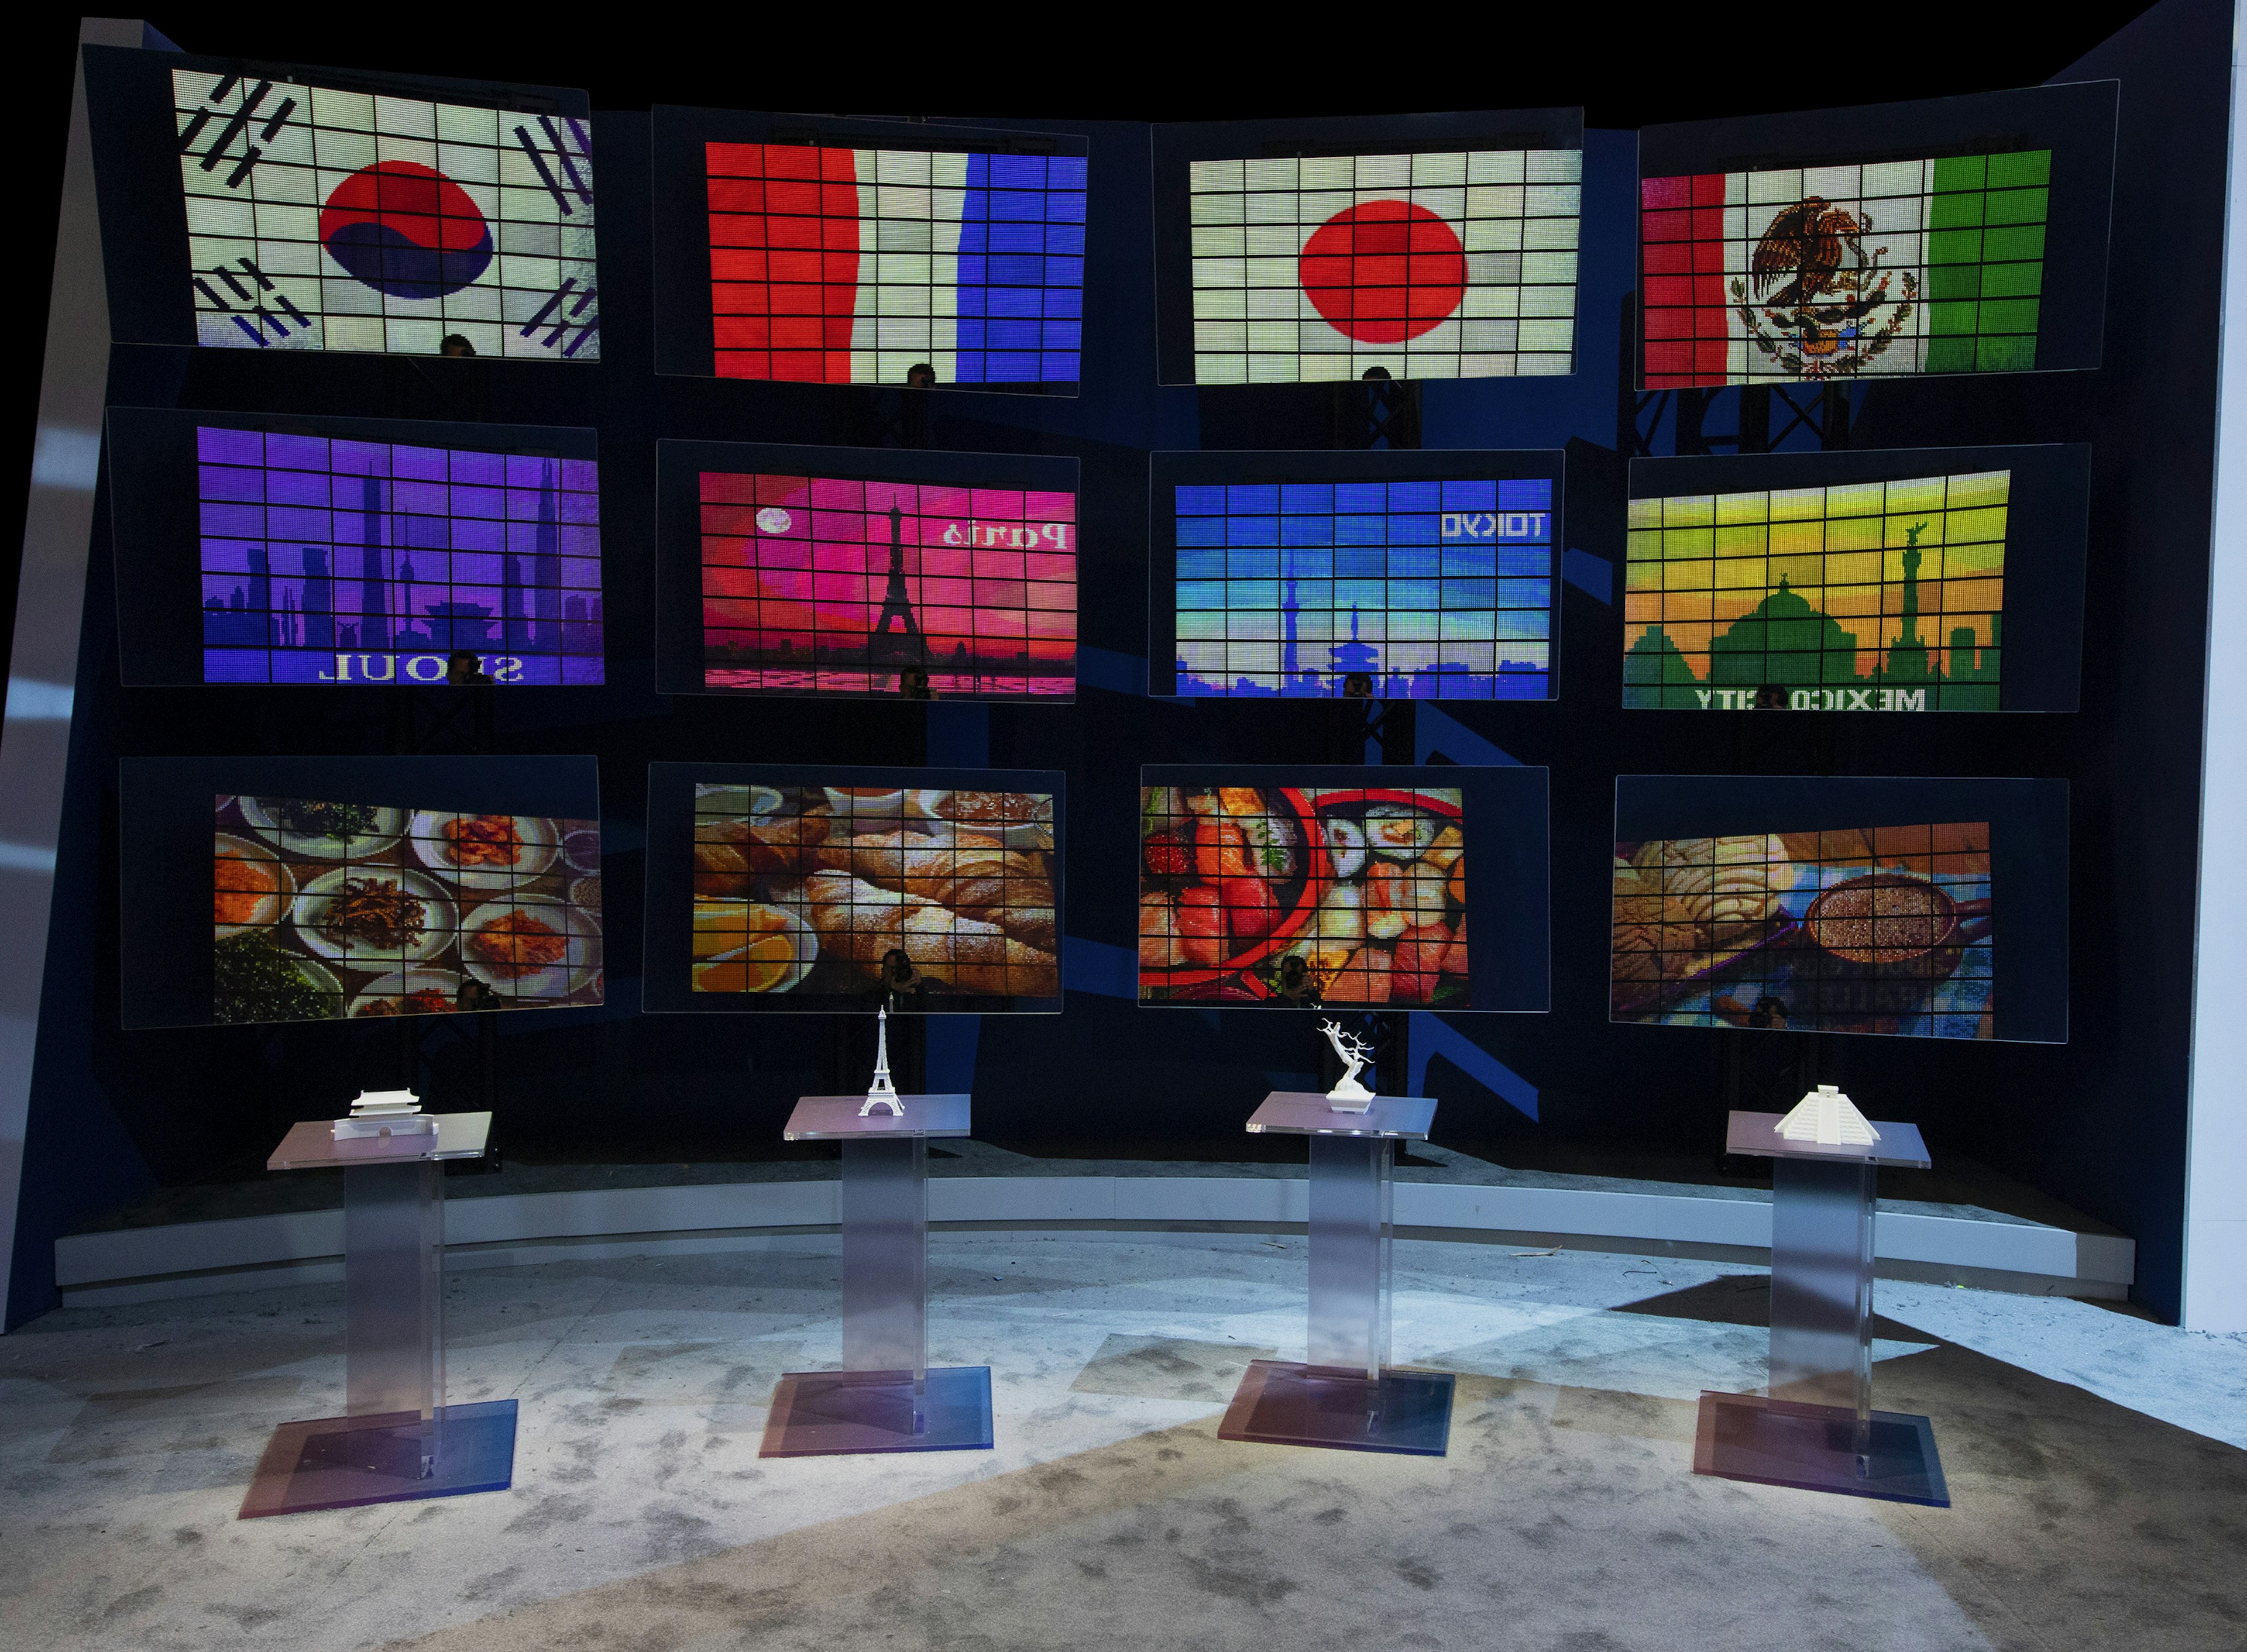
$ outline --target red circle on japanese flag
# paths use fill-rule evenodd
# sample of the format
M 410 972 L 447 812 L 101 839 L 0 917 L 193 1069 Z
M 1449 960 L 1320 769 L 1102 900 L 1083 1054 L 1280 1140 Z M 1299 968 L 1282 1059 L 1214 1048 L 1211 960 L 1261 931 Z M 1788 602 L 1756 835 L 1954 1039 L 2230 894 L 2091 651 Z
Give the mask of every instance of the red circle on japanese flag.
M 1465 253 L 1457 233 L 1443 218 L 1418 205 L 1396 199 L 1360 203 L 1336 214 L 1310 236 L 1299 258 L 1299 281 L 1323 319 L 1352 339 L 1369 344 L 1395 344 L 1424 335 L 1454 313 L 1463 301 L 1466 276 Z

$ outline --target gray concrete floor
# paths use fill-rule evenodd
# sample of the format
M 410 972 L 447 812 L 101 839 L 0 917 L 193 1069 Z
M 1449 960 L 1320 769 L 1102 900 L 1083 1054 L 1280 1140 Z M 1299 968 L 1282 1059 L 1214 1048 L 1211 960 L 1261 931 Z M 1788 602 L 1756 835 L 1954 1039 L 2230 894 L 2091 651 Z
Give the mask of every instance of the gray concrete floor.
M 1676 1648 L 2225 1649 L 2247 1643 L 2247 1339 L 2196 1337 L 2080 1302 L 1883 1284 L 1876 1403 L 1933 1416 L 1956 1506 L 1922 1509 L 1693 1477 L 1693 1404 L 1701 1389 L 1752 1389 L 1762 1381 L 1761 1273 L 1728 1265 L 1417 1242 L 1397 1245 L 1397 1359 L 1462 1373 L 1449 1456 L 1412 1458 L 1221 1443 L 1214 1426 L 1247 1358 L 1302 1354 L 1303 1241 L 1246 1236 L 939 1234 L 932 1240 L 932 1359 L 993 1367 L 999 1446 L 990 1452 L 768 1461 L 755 1455 L 774 1379 L 838 1360 L 837 1241 L 802 1237 L 727 1255 L 562 1264 L 460 1274 L 449 1283 L 452 1399 L 520 1399 L 516 1483 L 505 1492 L 242 1522 L 235 1511 L 273 1424 L 341 1410 L 340 1291 L 324 1287 L 51 1314 L 0 1343 L 0 1617 L 7 1644 L 59 1649 L 760 1649 L 1253 1648 L 1357 1645 L 1600 1652 Z

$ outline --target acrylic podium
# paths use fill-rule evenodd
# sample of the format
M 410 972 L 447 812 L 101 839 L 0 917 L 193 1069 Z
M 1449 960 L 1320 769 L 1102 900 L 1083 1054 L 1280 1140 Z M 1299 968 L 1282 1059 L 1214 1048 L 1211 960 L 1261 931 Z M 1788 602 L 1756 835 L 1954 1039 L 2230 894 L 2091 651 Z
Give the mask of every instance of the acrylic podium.
M 1219 1428 L 1221 1439 L 1432 1456 L 1445 1453 L 1454 1382 L 1451 1374 L 1395 1369 L 1389 1365 L 1394 1143 L 1427 1138 L 1437 1103 L 1429 1098 L 1377 1096 L 1363 1113 L 1335 1110 L 1323 1093 L 1274 1092 L 1246 1123 L 1249 1133 L 1300 1134 L 1308 1137 L 1309 1284 L 1307 1362 L 1253 1361 Z
M 475 1158 L 487 1150 L 490 1113 L 424 1115 L 436 1125 L 430 1132 L 334 1139 L 329 1120 L 297 1123 L 268 1160 L 272 1171 L 342 1168 L 345 1185 L 345 1416 L 281 1424 L 263 1456 L 239 1514 L 245 1518 L 506 1489 L 511 1484 L 517 1408 L 515 1399 L 449 1406 L 445 1402 L 443 1311 L 443 1160 Z
M 993 1448 L 994 1438 L 989 1368 L 928 1368 L 926 1325 L 927 1141 L 969 1134 L 969 1095 L 898 1095 L 903 1116 L 863 1112 L 868 1098 L 863 1095 L 800 1098 L 783 1133 L 789 1141 L 835 1140 L 841 1145 L 840 1216 L 843 1259 L 843 1370 L 784 1374 L 776 1389 L 760 1456 L 782 1457 Z
M 1925 1169 L 1931 1164 L 1918 1129 L 1906 1123 L 1873 1122 L 1879 1140 L 1866 1146 L 1785 1139 L 1777 1131 L 1782 1115 L 1733 1111 L 1729 1116 L 1727 1152 L 1773 1159 L 1768 1396 L 1703 1393 L 1698 1414 L 1694 1472 L 1773 1485 L 1947 1507 L 1950 1501 L 1929 1418 L 1872 1410 L 1871 1365 L 1876 1175 L 1880 1165 Z

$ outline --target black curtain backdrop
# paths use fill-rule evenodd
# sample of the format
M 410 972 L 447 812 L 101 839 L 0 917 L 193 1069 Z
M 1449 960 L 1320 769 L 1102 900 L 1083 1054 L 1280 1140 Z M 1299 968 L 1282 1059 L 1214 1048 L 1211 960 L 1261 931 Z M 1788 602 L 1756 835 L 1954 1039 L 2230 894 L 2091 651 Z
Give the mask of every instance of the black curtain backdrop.
M 2068 780 L 2073 799 L 2071 1042 L 2052 1048 L 1858 1038 L 1819 1040 L 1815 1072 L 1891 1116 L 2116 1225 L 2139 1239 L 2139 1299 L 2158 1314 L 2176 1313 L 2230 12 L 2217 0 L 2054 20 L 2021 8 L 1947 20 L 1944 46 L 1847 83 L 1743 73 L 1726 31 L 1629 38 L 1608 17 L 1578 38 L 1369 93 L 1308 72 L 1220 80 L 1235 51 L 1191 60 L 1127 47 L 1092 99 L 1050 76 L 961 67 L 903 38 L 880 49 L 893 74 L 844 63 L 786 97 L 839 113 L 933 113 L 1085 134 L 1094 176 L 1083 393 L 1073 399 L 945 393 L 934 400 L 933 447 L 1075 456 L 1083 470 L 1082 689 L 1074 707 L 963 707 L 658 696 L 653 686 L 653 444 L 663 438 L 863 446 L 881 440 L 882 402 L 859 391 L 658 378 L 652 369 L 645 106 L 741 103 L 772 44 L 697 39 L 567 51 L 471 17 L 433 64 L 421 40 L 334 24 L 153 18 L 188 51 L 588 86 L 603 168 L 604 359 L 593 367 L 118 348 L 112 405 L 443 420 L 460 417 L 464 371 L 488 420 L 599 429 L 610 679 L 604 688 L 499 693 L 495 749 L 598 758 L 606 864 L 607 1006 L 497 1019 L 501 1121 L 509 1154 L 550 1161 L 720 1160 L 768 1153 L 794 1096 L 832 1083 L 836 1041 L 799 1019 L 639 1014 L 646 770 L 651 761 L 984 766 L 1067 772 L 1071 982 L 1062 1016 L 983 1019 L 974 1054 L 979 1135 L 1089 1156 L 1246 1143 L 1240 1124 L 1265 1089 L 1309 1084 L 1317 1055 L 1301 1018 L 1202 1009 L 1154 1016 L 1108 990 L 1136 932 L 1135 790 L 1141 763 L 1331 761 L 1342 735 L 1327 706 L 1152 701 L 1131 688 L 1146 657 L 1147 454 L 1158 450 L 1328 445 L 1329 392 L 1160 389 L 1154 385 L 1147 119 L 1586 104 L 1588 133 L 1577 374 L 1563 380 L 1431 385 L 1424 400 L 1429 447 L 1568 447 L 1568 550 L 1557 702 L 1422 709 L 1420 748 L 1468 762 L 1499 754 L 1552 769 L 1553 1012 L 1451 1022 L 1536 1091 L 1535 1120 L 1438 1056 L 1427 1071 L 1444 1137 L 1493 1152 L 1555 1141 L 1715 1156 L 1748 1033 L 1609 1026 L 1604 1005 L 1614 776 L 1631 773 L 2020 775 Z M 1855 396 L 1858 447 L 2089 441 L 2094 451 L 2083 710 L 2073 714 L 1763 721 L 1620 711 L 1623 469 L 1615 456 L 1620 306 L 1634 278 L 1634 126 L 1644 122 L 2029 85 L 2059 72 L 2123 83 L 2105 366 L 2096 372 L 1877 386 Z M 119 1033 L 119 757 L 393 753 L 411 747 L 444 708 L 443 692 L 122 688 L 105 481 L 91 562 L 71 771 L 11 1302 L 18 1320 L 52 1301 L 51 1239 L 156 1186 L 255 1177 L 280 1131 L 396 1071 L 397 1033 L 339 1025 Z M 23 60 L 33 96 L 26 222 L 51 222 L 69 60 L 50 29 Z M 8 509 L 20 509 L 36 388 L 18 393 Z M 25 257 L 21 303 L 43 315 L 44 257 Z

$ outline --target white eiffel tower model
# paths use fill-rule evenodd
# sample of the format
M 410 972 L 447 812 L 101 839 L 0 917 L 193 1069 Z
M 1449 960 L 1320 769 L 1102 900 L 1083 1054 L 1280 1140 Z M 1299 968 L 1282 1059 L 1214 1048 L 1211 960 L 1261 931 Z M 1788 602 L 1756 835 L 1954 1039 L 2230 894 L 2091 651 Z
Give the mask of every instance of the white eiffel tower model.
M 878 1051 L 876 1069 L 872 1083 L 858 1114 L 862 1117 L 872 1115 L 878 1108 L 885 1107 L 892 1116 L 902 1117 L 903 1110 L 900 1098 L 892 1082 L 886 1055 L 886 1005 L 878 1008 Z
M 1823 1146 L 1872 1146 L 1880 1141 L 1881 1136 L 1847 1096 L 1834 1085 L 1820 1084 L 1805 1096 L 1773 1129 L 1787 1141 L 1809 1143 Z

